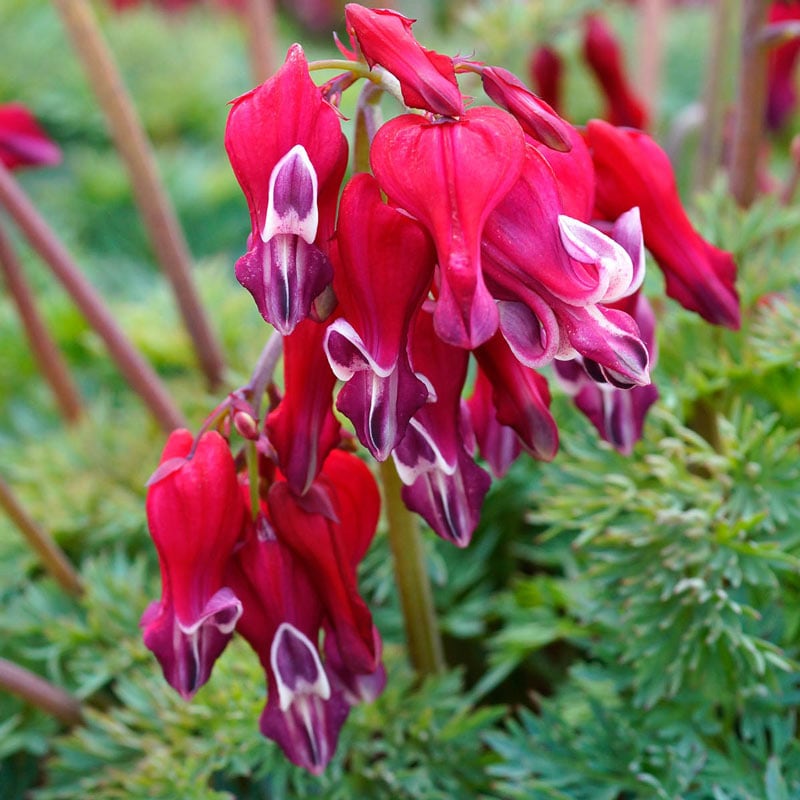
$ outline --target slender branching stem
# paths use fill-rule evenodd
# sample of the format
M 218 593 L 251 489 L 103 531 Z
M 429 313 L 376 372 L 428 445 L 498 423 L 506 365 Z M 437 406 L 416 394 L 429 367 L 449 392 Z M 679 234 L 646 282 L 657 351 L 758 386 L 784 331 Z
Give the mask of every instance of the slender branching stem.
M 28 670 L 6 659 L 0 658 L 0 688 L 18 696 L 56 718 L 68 727 L 82 723 L 81 707 L 79 701 L 67 692 Z
M 38 309 L 33 291 L 25 276 L 22 266 L 9 236 L 0 224 L 0 271 L 9 294 L 16 307 L 31 350 L 40 370 L 54 395 L 60 412 L 66 422 L 71 423 L 78 421 L 82 413 L 82 403 L 80 395 L 59 349 Z
M 369 171 L 370 167 L 369 152 L 375 134 L 382 123 L 380 104 L 383 92 L 379 85 L 370 82 L 364 84 L 357 103 L 353 148 L 354 156 L 354 163 L 356 171 Z
M 61 549 L 51 536 L 30 517 L 8 484 L 0 477 L 0 506 L 17 528 L 31 547 L 39 556 L 44 566 L 67 593 L 76 596 L 83 592 L 82 582 L 74 567 Z
M 260 408 L 264 393 L 273 380 L 274 373 L 283 350 L 283 338 L 278 331 L 273 331 L 260 354 L 249 383 L 246 388 L 251 395 L 251 402 L 256 418 L 260 416 Z
M 703 102 L 704 111 L 696 164 L 694 189 L 700 190 L 707 189 L 722 160 L 724 137 L 724 126 L 729 94 L 726 90 L 726 78 L 731 70 L 728 61 L 735 9 L 733 0 L 715 0 L 713 18 L 710 50 L 706 67 L 706 75 Z
M 129 340 L 100 296 L 88 281 L 67 251 L 7 169 L 0 162 L 0 206 L 4 207 L 23 233 L 34 250 L 38 253 L 70 295 L 88 322 L 105 343 L 111 356 L 133 390 L 139 394 L 155 418 L 166 432 L 185 425 L 184 418 L 159 377 Z
M 245 23 L 248 41 L 251 71 L 254 81 L 259 85 L 272 75 L 275 69 L 276 55 L 275 10 L 275 0 L 246 0 L 245 7 Z
M 116 147 L 128 171 L 135 199 L 157 258 L 170 282 L 183 319 L 195 348 L 199 362 L 212 389 L 221 384 L 224 368 L 222 352 L 203 308 L 192 277 L 189 249 L 171 202 L 163 186 L 153 152 L 135 107 L 124 85 L 110 49 L 104 39 L 89 0 L 53 0 L 83 66 L 104 115 Z
M 742 23 L 736 111 L 729 178 L 731 193 L 738 204 L 745 209 L 755 200 L 757 189 L 757 170 L 763 130 L 767 98 L 767 77 L 768 53 L 763 41 L 763 34 L 768 16 L 769 0 L 742 0 Z
M 370 69 L 368 65 L 362 62 L 343 59 L 323 59 L 309 62 L 308 67 L 310 72 L 322 70 L 333 70 L 343 72 L 349 72 L 359 78 L 364 78 L 375 83 L 381 83 L 383 79 L 380 71 L 374 71 Z
M 443 648 L 434 606 L 430 582 L 425 563 L 423 544 L 416 516 L 406 508 L 401 496 L 402 483 L 391 458 L 380 465 L 389 537 L 397 586 L 401 604 L 411 664 L 421 677 L 442 672 L 444 668 Z

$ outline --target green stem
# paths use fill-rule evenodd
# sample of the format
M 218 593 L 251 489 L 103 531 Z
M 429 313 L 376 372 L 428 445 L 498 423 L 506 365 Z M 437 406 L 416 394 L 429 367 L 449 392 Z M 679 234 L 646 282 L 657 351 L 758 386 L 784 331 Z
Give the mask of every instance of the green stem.
M 381 74 L 370 69 L 368 65 L 361 62 L 342 59 L 324 59 L 315 61 L 309 62 L 308 67 L 310 72 L 321 70 L 334 70 L 344 72 L 350 72 L 359 78 L 364 78 L 376 83 L 381 83 Z
M 354 168 L 356 172 L 370 172 L 369 154 L 372 140 L 382 122 L 380 103 L 383 91 L 376 83 L 366 83 L 361 91 L 357 104 L 353 149 L 354 157 Z
M 191 270 L 192 261 L 188 246 L 176 214 L 161 180 L 154 154 L 136 109 L 125 87 L 111 51 L 103 37 L 89 0 L 53 0 L 83 66 L 121 158 L 129 174 L 134 196 L 157 258 L 171 284 L 175 298 L 203 370 L 212 390 L 222 383 L 224 368 L 222 351 L 210 325 L 196 290 Z
M 423 544 L 416 516 L 406 508 L 401 496 L 402 484 L 393 463 L 390 459 L 380 464 L 388 526 L 389 539 L 393 557 L 395 575 L 403 614 L 410 661 L 419 675 L 424 676 L 441 673 L 444 668 L 443 650 L 432 595 L 431 587 L 425 563 Z
M 32 548 L 36 551 L 45 567 L 68 594 L 78 596 L 83 592 L 83 586 L 78 574 L 64 553 L 52 537 L 29 516 L 8 484 L 0 477 L 0 506 L 5 512 Z
M 767 79 L 768 53 L 763 41 L 763 34 L 767 21 L 769 0 L 743 0 L 742 8 L 743 12 L 740 50 L 739 81 L 729 180 L 731 193 L 740 207 L 746 208 L 754 201 L 757 189 L 757 170 L 767 99 Z
M 0 687 L 20 697 L 24 700 L 50 714 L 67 726 L 72 726 L 82 722 L 80 702 L 65 691 L 26 669 L 0 657 Z

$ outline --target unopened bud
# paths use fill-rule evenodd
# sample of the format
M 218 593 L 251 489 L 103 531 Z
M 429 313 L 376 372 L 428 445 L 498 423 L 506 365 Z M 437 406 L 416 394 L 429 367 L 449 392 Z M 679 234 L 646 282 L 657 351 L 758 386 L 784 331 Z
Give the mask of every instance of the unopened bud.
M 233 416 L 233 420 L 236 430 L 243 438 L 256 441 L 259 435 L 258 422 L 251 414 L 243 411 L 236 411 Z

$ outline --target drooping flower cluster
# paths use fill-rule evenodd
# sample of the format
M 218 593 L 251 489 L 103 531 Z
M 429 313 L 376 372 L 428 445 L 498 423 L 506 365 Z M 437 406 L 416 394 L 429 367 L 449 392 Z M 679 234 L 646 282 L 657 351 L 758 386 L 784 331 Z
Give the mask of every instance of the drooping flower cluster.
M 437 534 L 461 547 L 470 543 L 491 478 L 478 457 L 500 476 L 523 449 L 540 460 L 553 459 L 559 444 L 544 367 L 554 364 L 602 435 L 622 450 L 632 447 L 655 392 L 649 381 L 655 341 L 653 314 L 641 293 L 646 245 L 666 274 L 668 294 L 714 323 L 738 326 L 733 259 L 700 238 L 683 212 L 667 157 L 646 134 L 595 121 L 580 133 L 506 70 L 428 50 L 414 39 L 412 21 L 392 11 L 346 6 L 346 22 L 351 41 L 344 72 L 321 87 L 314 83 L 302 47 L 293 45 L 277 75 L 233 102 L 226 133 L 226 150 L 250 208 L 251 234 L 235 273 L 265 320 L 283 335 L 283 390 L 270 389 L 271 407 L 260 419 L 265 383 L 260 377 L 222 404 L 229 440 L 235 431 L 245 439 L 244 464 L 231 455 L 229 442 L 215 431 L 173 434 L 149 489 L 148 516 L 162 563 L 163 596 L 144 615 L 145 638 L 174 688 L 189 697 L 202 683 L 235 629 L 247 639 L 265 667 L 269 691 L 260 727 L 297 763 L 318 772 L 329 759 L 350 704 L 381 691 L 380 640 L 356 587 L 355 572 L 377 524 L 378 497 L 368 466 L 350 453 L 340 418 L 347 417 L 363 447 L 379 462 L 392 457 L 404 486 L 403 499 Z M 348 149 L 337 107 L 341 93 L 363 77 L 368 81 L 359 110 L 356 170 L 345 183 Z M 456 76 L 477 74 L 494 105 L 467 103 Z M 381 125 L 374 92 L 389 92 L 405 111 Z
M 369 546 L 377 524 L 380 497 L 370 469 L 354 455 L 338 449 L 330 454 L 309 492 L 302 496 L 293 492 L 285 478 L 273 470 L 269 486 L 264 479 L 252 493 L 246 471 L 239 471 L 226 439 L 216 431 L 206 431 L 195 440 L 190 431 L 178 430 L 169 437 L 158 469 L 149 482 L 147 519 L 161 562 L 162 598 L 148 607 L 141 620 L 145 643 L 161 663 L 166 680 L 187 700 L 208 680 L 214 663 L 236 630 L 252 646 L 265 670 L 269 696 L 259 724 L 263 733 L 278 742 L 291 760 L 318 774 L 333 754 L 338 733 L 353 703 L 374 698 L 383 688 L 384 673 L 380 663 L 380 639 L 356 585 L 356 567 Z M 322 656 L 318 646 L 322 630 L 325 634 Z

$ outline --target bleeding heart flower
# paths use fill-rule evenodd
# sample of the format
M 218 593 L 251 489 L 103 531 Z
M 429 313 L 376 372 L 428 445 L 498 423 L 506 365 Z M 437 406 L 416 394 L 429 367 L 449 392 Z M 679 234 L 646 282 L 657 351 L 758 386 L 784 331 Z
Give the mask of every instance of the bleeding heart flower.
M 492 402 L 496 410 L 497 421 L 502 425 L 510 427 L 516 432 L 523 447 L 535 458 L 548 461 L 555 457 L 558 447 L 558 428 L 549 410 L 551 397 L 545 378 L 530 368 L 520 363 L 509 348 L 502 335 L 498 333 L 488 342 L 474 351 L 482 372 L 492 386 Z
M 382 188 L 393 202 L 421 221 L 434 239 L 438 256 L 440 276 L 434 319 L 437 335 L 454 346 L 471 349 L 486 341 L 497 330 L 498 314 L 494 300 L 485 285 L 482 272 L 480 243 L 486 218 L 516 182 L 524 161 L 525 148 L 523 132 L 514 118 L 502 110 L 489 107 L 477 107 L 466 112 L 460 120 L 432 123 L 417 115 L 401 115 L 382 125 L 373 141 L 370 158 L 373 170 Z
M 521 451 L 520 439 L 514 429 L 499 422 L 493 399 L 493 388 L 489 379 L 483 371 L 478 367 L 473 393 L 466 402 L 470 422 L 480 454 L 485 459 L 496 479 L 502 477 L 517 458 Z
M 572 126 L 558 116 L 554 109 L 528 89 L 516 75 L 502 68 L 490 66 L 477 68 L 482 80 L 484 90 L 493 101 L 513 115 L 517 120 L 525 133 L 535 140 L 556 151 L 567 152 L 571 149 Z
M 573 398 L 576 406 L 592 423 L 603 438 L 624 454 L 631 454 L 634 445 L 641 437 L 647 411 L 658 399 L 659 394 L 655 385 L 637 386 L 623 389 L 596 380 L 596 372 L 582 359 L 578 358 L 570 361 L 555 361 L 554 366 L 560 383 Z M 656 365 L 655 318 L 647 299 L 639 292 L 620 303 L 626 313 L 636 321 L 642 339 L 648 349 L 651 365 Z
M 415 38 L 411 30 L 414 21 L 388 9 L 371 9 L 353 3 L 345 5 L 345 17 L 348 32 L 370 67 L 381 66 L 399 81 L 403 101 L 408 107 L 421 109 L 449 117 L 459 117 L 463 112 L 463 100 L 456 78 L 452 59 L 444 55 L 422 47 Z
M 328 364 L 322 345 L 326 327 L 309 319 L 298 324 L 294 333 L 284 338 L 284 395 L 277 407 L 268 416 L 266 422 L 267 435 L 276 452 L 278 464 L 292 490 L 300 496 L 308 491 L 329 453 L 341 440 L 341 427 L 333 412 L 333 391 L 336 379 Z
M 739 299 L 735 288 L 736 266 L 731 254 L 715 247 L 702 238 L 693 227 L 682 206 L 671 165 L 666 154 L 650 137 L 639 131 L 618 128 L 599 120 L 590 120 L 586 134 L 596 172 L 596 212 L 601 219 L 614 219 L 633 206 L 639 206 L 645 244 L 664 273 L 667 294 L 686 308 L 698 313 L 709 322 L 738 330 L 740 322 Z
M 310 76 L 302 48 L 295 44 L 289 49 L 285 64 L 264 84 L 233 101 L 226 129 L 225 144 L 231 164 L 249 204 L 252 227 L 247 253 L 236 262 L 236 277 L 252 294 L 263 317 L 285 335 L 291 334 L 297 324 L 311 313 L 312 303 L 332 280 L 332 268 L 327 254 L 333 233 L 337 200 L 347 161 L 347 142 L 342 132 L 337 112 L 328 104 Z
M 566 359 L 580 353 L 602 365 L 606 378 L 618 385 L 649 384 L 647 352 L 639 337 L 635 322 L 623 313 L 604 306 L 637 290 L 645 274 L 638 215 L 633 211 L 619 219 L 620 235 L 639 240 L 636 264 L 623 246 L 586 223 L 561 213 L 562 201 L 553 171 L 538 150 L 528 146 L 522 176 L 487 220 L 482 245 L 483 264 L 488 284 L 498 301 L 500 329 L 518 359 L 529 367 L 541 367 L 555 358 Z
M 353 423 L 358 437 L 377 460 L 385 460 L 404 434 L 409 419 L 428 398 L 428 387 L 412 371 L 407 353 L 407 337 L 411 318 L 421 305 L 431 283 L 436 259 L 433 244 L 423 229 L 415 220 L 383 203 L 377 181 L 370 175 L 363 173 L 354 176 L 345 188 L 341 201 L 335 255 L 334 290 L 338 300 L 337 319 L 330 324 L 325 335 L 324 346 L 332 371 L 345 383 L 338 395 L 337 406 Z
M 237 479 L 234 462 L 226 441 L 216 432 L 203 433 L 193 452 L 193 436 L 188 430 L 177 430 L 171 434 L 162 454 L 161 466 L 149 485 L 147 500 L 148 525 L 159 555 L 162 581 L 162 599 L 148 607 L 142 617 L 144 642 L 155 654 L 162 666 L 166 680 L 187 700 L 209 679 L 213 664 L 226 645 L 242 612 L 242 603 L 223 580 L 227 562 L 244 528 L 246 509 Z
M 416 317 L 411 340 L 412 364 L 430 380 L 436 399 L 419 409 L 410 422 L 405 435 L 393 453 L 398 474 L 404 484 L 402 496 L 407 507 L 421 515 L 437 534 L 461 547 L 467 546 L 479 520 L 481 506 L 490 484 L 490 476 L 475 463 L 464 442 L 470 438 L 468 421 L 461 416 L 461 395 L 467 371 L 468 354 L 465 350 L 448 345 L 435 334 L 432 315 L 423 309 Z
M 277 742 L 291 761 L 319 775 L 335 752 L 338 735 L 352 704 L 378 696 L 386 676 L 380 663 L 381 643 L 368 610 L 357 590 L 356 570 L 374 536 L 379 514 L 379 491 L 369 468 L 356 456 L 338 450 L 332 451 L 311 491 L 299 498 L 279 475 L 262 504 L 256 524 L 249 524 L 246 537 L 229 561 L 227 577 L 245 607 L 237 629 L 257 653 L 267 676 L 268 698 L 260 720 L 261 733 Z M 324 660 L 319 645 L 322 630 L 325 634 Z

